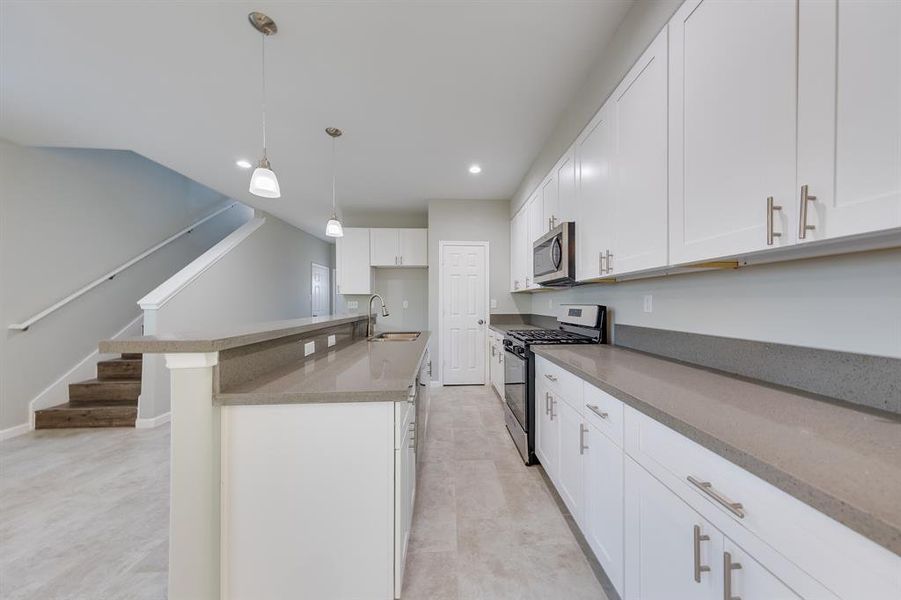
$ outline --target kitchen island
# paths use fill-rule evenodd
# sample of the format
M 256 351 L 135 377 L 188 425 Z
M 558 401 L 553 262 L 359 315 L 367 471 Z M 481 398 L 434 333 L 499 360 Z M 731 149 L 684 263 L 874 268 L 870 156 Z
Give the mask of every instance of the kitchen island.
M 218 333 L 108 341 L 101 343 L 102 352 L 164 353 L 171 373 L 172 426 L 169 595 L 172 600 L 210 598 L 399 598 L 415 493 L 417 447 L 427 428 L 428 398 L 428 379 L 428 332 L 408 341 L 371 341 L 365 337 L 366 315 L 280 321 Z

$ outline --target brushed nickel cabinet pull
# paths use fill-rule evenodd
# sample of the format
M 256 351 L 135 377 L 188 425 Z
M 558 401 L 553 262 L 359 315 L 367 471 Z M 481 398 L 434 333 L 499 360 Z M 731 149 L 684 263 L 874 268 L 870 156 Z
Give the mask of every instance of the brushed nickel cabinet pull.
M 601 251 L 598 254 L 598 275 L 602 275 L 605 271 L 604 266 L 604 255 Z
M 744 518 L 745 514 L 742 503 L 734 502 L 715 489 L 709 481 L 702 481 L 690 475 L 686 477 L 688 481 L 739 518 Z
M 546 414 L 550 414 L 550 393 L 546 392 L 545 396 Z
M 548 231 L 552 230 L 553 228 L 553 217 L 548 217 Z
M 526 287 L 530 286 L 531 285 L 530 281 L 530 277 L 527 276 L 526 279 Z
M 600 410 L 598 406 L 594 405 L 586 405 L 586 407 L 597 415 L 601 418 L 606 419 L 610 416 L 608 413 Z
M 774 237 L 781 237 L 782 234 L 774 231 L 774 211 L 781 211 L 782 206 L 774 204 L 774 198 L 770 195 L 767 199 L 767 245 L 770 246 L 774 244 Z
M 816 201 L 817 197 L 809 194 L 808 191 L 808 185 L 803 185 L 801 188 L 800 211 L 799 228 L 799 239 L 806 239 L 807 231 L 815 229 L 815 226 L 807 224 L 808 214 L 808 201 Z
M 701 574 L 704 572 L 710 572 L 710 567 L 706 565 L 701 565 L 701 552 L 700 543 L 703 541 L 709 541 L 710 537 L 707 535 L 702 535 L 701 532 L 700 526 L 694 524 L 693 533 L 693 545 L 694 567 L 694 582 L 701 583 Z
M 552 382 L 557 382 L 558 380 L 558 378 L 557 377 L 550 374 L 545 374 L 544 376 L 549 380 Z
M 551 397 L 550 402 L 550 420 L 554 420 L 555 416 L 556 416 L 554 412 L 554 406 L 556 402 L 555 398 Z
M 587 429 L 584 425 L 580 423 L 580 436 L 579 440 L 580 446 L 580 455 L 583 455 L 585 450 L 589 448 L 584 441 L 584 434 L 587 433 Z
M 608 250 L 610 249 L 606 250 L 606 257 L 605 255 L 606 263 L 606 269 L 605 273 L 608 274 L 613 271 L 612 266 L 612 260 L 613 254 Z
M 724 584 L 723 600 L 741 600 L 740 596 L 732 596 L 732 570 L 741 569 L 742 567 L 740 563 L 733 563 L 731 555 L 729 552 L 724 552 L 723 570 Z

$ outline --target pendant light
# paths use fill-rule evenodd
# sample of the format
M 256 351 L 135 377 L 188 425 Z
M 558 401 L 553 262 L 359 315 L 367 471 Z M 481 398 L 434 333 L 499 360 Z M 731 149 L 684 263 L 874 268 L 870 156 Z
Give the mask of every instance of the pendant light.
M 266 89 L 265 66 L 265 44 L 266 38 L 277 33 L 277 26 L 271 18 L 260 12 L 251 12 L 248 16 L 251 25 L 262 34 L 261 70 L 262 80 L 262 127 L 263 155 L 252 175 L 249 188 L 250 193 L 265 198 L 279 198 L 281 194 L 279 184 L 276 175 L 271 169 L 267 154 L 266 133 Z
M 339 128 L 330 127 L 325 130 L 328 135 L 332 137 L 332 193 L 333 213 L 331 218 L 328 222 L 326 228 L 326 236 L 331 237 L 343 237 L 343 227 L 336 213 L 336 139 L 341 136 L 343 132 Z

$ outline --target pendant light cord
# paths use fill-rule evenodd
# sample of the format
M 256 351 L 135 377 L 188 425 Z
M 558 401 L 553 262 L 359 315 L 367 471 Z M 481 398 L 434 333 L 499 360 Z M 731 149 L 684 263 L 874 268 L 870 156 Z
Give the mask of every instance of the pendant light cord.
M 266 126 L 266 89 L 265 58 L 265 45 L 266 35 L 262 33 L 261 56 L 261 66 L 262 80 L 261 84 L 262 100 L 262 127 L 263 155 L 264 159 L 268 160 L 267 151 Z
M 333 208 L 333 214 L 336 215 L 336 137 L 333 137 L 332 160 L 333 171 L 332 184 Z

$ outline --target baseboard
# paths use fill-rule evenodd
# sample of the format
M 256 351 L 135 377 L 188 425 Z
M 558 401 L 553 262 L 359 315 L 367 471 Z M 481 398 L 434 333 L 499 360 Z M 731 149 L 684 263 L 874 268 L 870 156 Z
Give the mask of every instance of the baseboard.
M 96 365 L 103 357 L 97 349 L 81 360 L 65 373 L 36 396 L 29 403 L 29 427 L 34 429 L 34 413 L 39 410 L 62 404 L 68 402 L 68 384 L 96 377 Z M 124 337 L 131 337 L 141 335 L 142 314 L 129 323 L 114 335 L 113 339 Z
M 30 423 L 23 423 L 6 429 L 0 430 L 0 441 L 10 439 L 29 432 L 32 428 Z
M 171 420 L 171 412 L 167 412 L 152 418 L 137 418 L 135 424 L 135 429 L 147 429 L 154 428 L 167 423 Z

